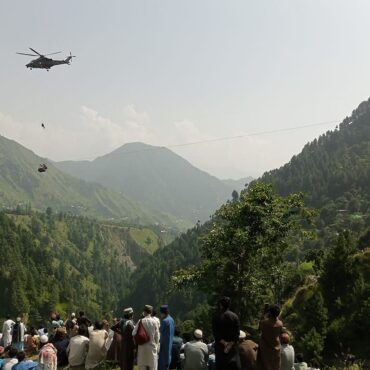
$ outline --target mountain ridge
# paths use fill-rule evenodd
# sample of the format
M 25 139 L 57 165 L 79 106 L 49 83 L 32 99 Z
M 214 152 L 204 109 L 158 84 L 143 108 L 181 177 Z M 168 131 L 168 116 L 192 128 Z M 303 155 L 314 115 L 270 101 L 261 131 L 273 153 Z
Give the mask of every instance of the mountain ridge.
M 168 213 L 195 223 L 199 220 L 206 221 L 220 205 L 231 197 L 231 188 L 216 177 L 194 166 L 188 161 L 166 147 L 159 147 L 137 142 L 125 144 L 110 153 L 90 161 L 64 161 L 54 163 L 58 168 L 72 175 L 88 181 L 99 183 L 106 187 L 126 194 L 133 199 L 149 208 Z
M 109 190 L 98 184 L 92 184 L 64 173 L 56 168 L 52 162 L 38 156 L 32 151 L 13 140 L 0 135 L 0 207 L 5 208 L 14 208 L 20 205 L 29 205 L 43 211 L 48 207 L 55 208 L 60 211 L 103 218 L 110 218 L 132 222 L 148 224 L 152 224 L 165 222 L 169 224 L 173 223 L 172 217 L 162 214 L 156 214 L 146 209 L 124 195 Z M 45 174 L 37 171 L 39 163 L 48 163 L 48 169 Z

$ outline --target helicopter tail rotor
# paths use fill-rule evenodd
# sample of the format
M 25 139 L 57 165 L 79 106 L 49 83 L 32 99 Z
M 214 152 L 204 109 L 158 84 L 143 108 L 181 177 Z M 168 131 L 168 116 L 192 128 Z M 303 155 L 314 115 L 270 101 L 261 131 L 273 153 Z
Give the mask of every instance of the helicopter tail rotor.
M 69 55 L 66 59 L 66 61 L 69 65 L 72 60 L 72 58 L 75 58 L 77 56 L 72 55 L 70 51 L 70 57 Z

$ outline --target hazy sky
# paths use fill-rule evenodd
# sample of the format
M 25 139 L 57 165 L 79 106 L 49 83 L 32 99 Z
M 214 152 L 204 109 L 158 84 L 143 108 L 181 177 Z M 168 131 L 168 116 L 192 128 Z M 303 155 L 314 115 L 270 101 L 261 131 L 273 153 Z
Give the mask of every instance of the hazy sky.
M 362 101 L 370 97 L 370 0 L 150 0 L 112 1 L 92 0 L 34 1 L 0 0 L 0 134 L 18 141 L 38 154 L 55 160 L 96 158 L 127 142 L 142 141 L 156 145 L 169 145 L 343 119 Z M 336 124 L 295 131 L 182 147 L 172 149 L 198 167 L 220 177 L 256 176 L 267 170 L 280 166 L 301 150 L 304 144 Z M 15 51 L 28 53 L 29 46 L 43 53 L 63 50 L 62 58 L 71 52 L 77 56 L 71 66 L 56 66 L 48 72 L 42 70 L 27 70 L 25 66 L 32 58 L 16 55 Z M 39 126 L 43 120 L 48 128 L 43 132 Z

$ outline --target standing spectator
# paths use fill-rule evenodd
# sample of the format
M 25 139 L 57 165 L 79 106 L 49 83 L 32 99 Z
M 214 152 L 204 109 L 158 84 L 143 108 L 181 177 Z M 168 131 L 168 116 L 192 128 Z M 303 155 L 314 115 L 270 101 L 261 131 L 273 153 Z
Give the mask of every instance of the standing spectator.
M 172 346 L 171 359 L 170 369 L 173 370 L 181 370 L 181 354 L 180 356 L 181 349 L 183 345 L 183 340 L 180 336 L 179 330 L 175 327 L 173 342 Z
M 121 322 L 116 318 L 113 319 L 113 324 L 108 334 L 108 336 L 110 340 L 110 342 L 107 354 L 107 361 L 115 363 L 121 363 L 122 353 L 122 335 L 119 323 Z
M 5 322 L 3 324 L 2 332 L 3 336 L 3 338 L 2 336 L 4 348 L 8 347 L 12 342 L 12 329 L 15 323 L 12 319 L 11 321 L 9 314 L 8 316 L 7 314 Z
M 296 356 L 296 362 L 294 364 L 294 369 L 297 370 L 308 370 L 308 366 L 306 362 L 304 362 L 303 354 L 302 353 L 298 353 Z
M 76 335 L 76 326 L 77 322 L 76 315 L 75 313 L 72 313 L 70 317 L 66 320 L 65 325 L 68 337 L 70 338 L 75 335 Z
M 77 324 L 79 327 L 84 325 L 85 326 L 88 328 L 89 327 L 93 324 L 92 323 L 86 316 L 83 310 L 79 312 L 79 317 L 77 319 Z
M 259 328 L 261 332 L 261 337 L 257 357 L 257 366 L 258 370 L 280 370 L 281 365 L 280 352 L 281 349 L 280 338 L 283 326 L 283 322 L 279 320 L 280 308 L 276 305 L 272 305 L 270 306 L 265 306 L 263 318 L 260 322 Z
M 145 343 L 138 346 L 137 363 L 139 370 L 157 370 L 158 364 L 158 358 L 159 336 L 159 329 L 157 321 L 151 317 L 153 311 L 153 307 L 149 305 L 145 305 L 143 313 L 143 317 L 136 325 L 133 331 L 133 335 L 135 338 L 141 324 L 149 338 L 149 341 Z
M 87 355 L 85 363 L 85 369 L 92 369 L 100 365 L 105 359 L 107 350 L 105 345 L 108 335 L 108 333 L 103 328 L 103 323 L 98 321 L 94 324 L 94 329 L 90 333 L 89 342 L 89 346 Z
M 67 349 L 68 361 L 70 366 L 82 366 L 84 365 L 89 345 L 89 338 L 83 335 L 85 332 L 85 330 L 80 328 L 78 330 L 78 334 L 70 339 L 69 345 L 68 345 Z
M 25 327 L 20 317 L 17 317 L 16 322 L 13 327 L 12 334 L 12 345 L 17 348 L 18 351 L 23 351 L 24 347 L 24 343 Z
M 171 362 L 172 344 L 173 344 L 174 330 L 175 327 L 173 318 L 170 316 L 169 312 L 168 305 L 162 305 L 160 308 L 160 312 L 162 320 L 160 327 L 160 344 L 159 359 L 159 363 L 158 370 L 168 370 Z
M 201 330 L 198 329 L 193 332 L 194 339 L 184 345 L 184 353 L 185 357 L 184 370 L 206 370 L 208 361 L 208 346 L 202 341 L 203 337 L 203 334 Z
M 132 308 L 131 307 L 124 309 L 124 318 L 120 322 L 122 337 L 122 353 L 120 365 L 121 370 L 133 370 L 134 366 L 135 346 L 133 335 L 134 326 L 133 317 L 134 313 Z
M 68 361 L 67 350 L 69 343 L 70 340 L 66 333 L 65 329 L 63 328 L 58 328 L 53 338 L 52 342 L 57 351 L 57 361 L 58 367 L 68 365 Z
M 44 334 L 40 339 L 40 349 L 38 359 L 39 357 L 39 362 L 38 369 L 41 370 L 57 370 L 57 351 L 53 344 L 49 342 L 48 341 L 48 337 Z
M 212 325 L 213 331 L 213 335 L 215 339 L 216 370 L 239 370 L 241 366 L 238 348 L 240 328 L 240 324 L 238 316 L 230 310 L 230 304 L 231 302 L 229 297 L 223 297 L 218 303 L 218 311 L 213 318 Z
M 255 370 L 256 368 L 256 364 L 257 352 L 258 346 L 254 341 L 247 339 L 247 335 L 244 331 L 240 331 L 239 340 L 239 353 L 241 364 L 241 370 Z
M 294 350 L 293 346 L 289 344 L 290 342 L 290 337 L 289 333 L 285 332 L 283 333 L 282 333 L 280 337 L 281 347 L 281 370 L 294 370 L 295 351 Z

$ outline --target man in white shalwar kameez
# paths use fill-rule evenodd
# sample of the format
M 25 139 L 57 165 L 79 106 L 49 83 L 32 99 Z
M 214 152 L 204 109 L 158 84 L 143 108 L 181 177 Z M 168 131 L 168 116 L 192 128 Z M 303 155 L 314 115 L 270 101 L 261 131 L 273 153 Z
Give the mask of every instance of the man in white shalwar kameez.
M 158 359 L 159 341 L 160 335 L 158 322 L 151 315 L 153 311 L 153 307 L 148 305 L 144 306 L 143 316 L 144 316 L 141 320 L 143 326 L 150 339 L 148 342 L 142 345 L 138 345 L 137 360 L 138 370 L 157 370 L 158 364 Z M 137 332 L 139 325 L 140 320 L 136 325 L 133 331 L 132 335 L 135 336 Z
M 10 319 L 10 316 L 6 316 L 6 321 L 4 322 L 2 331 L 3 335 L 3 342 L 4 348 L 12 344 L 12 330 L 13 326 L 15 323 L 14 321 Z

